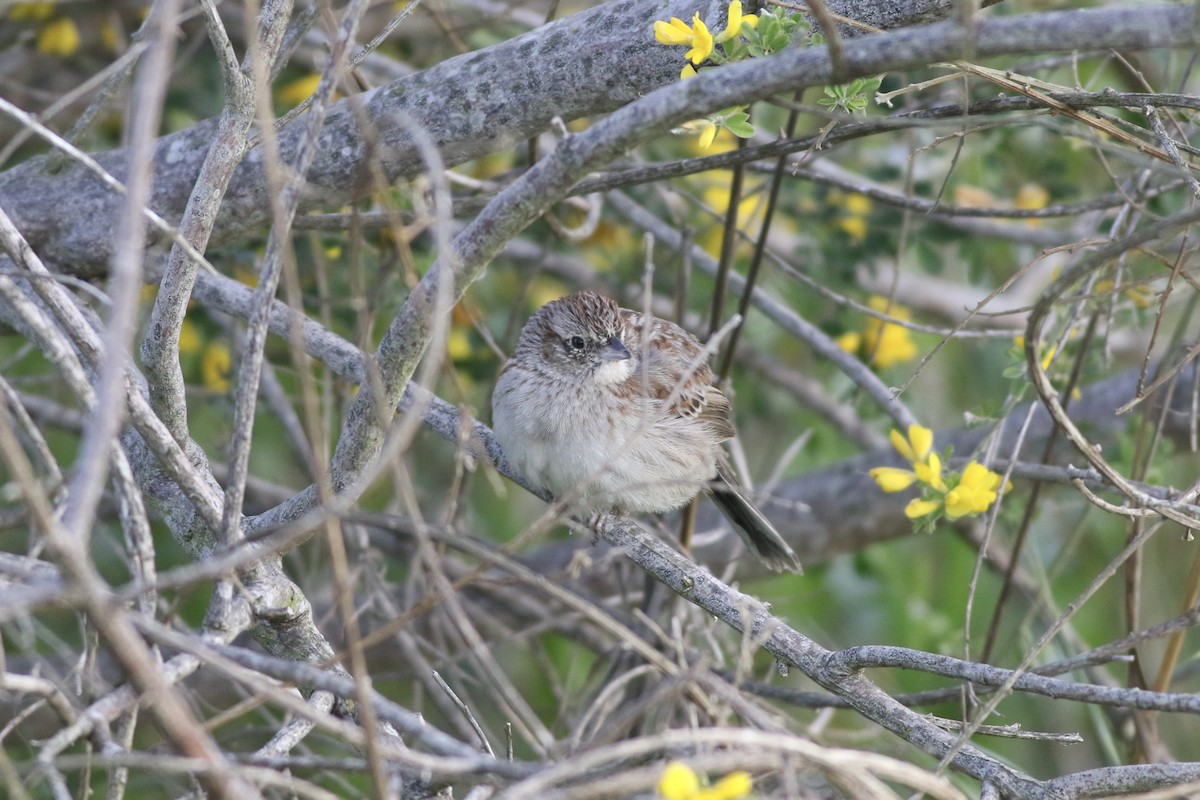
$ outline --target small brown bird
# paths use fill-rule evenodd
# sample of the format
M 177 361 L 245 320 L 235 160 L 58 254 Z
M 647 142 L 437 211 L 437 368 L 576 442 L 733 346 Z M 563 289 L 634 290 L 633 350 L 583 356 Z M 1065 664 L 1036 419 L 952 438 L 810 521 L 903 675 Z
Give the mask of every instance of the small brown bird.
M 764 516 L 746 498 L 733 475 L 720 443 L 734 437 L 729 399 L 715 386 L 699 340 L 677 325 L 619 307 L 613 300 L 593 292 L 583 292 L 547 303 L 526 323 L 493 393 L 493 429 L 510 465 L 529 481 L 556 496 L 572 495 L 586 512 L 661 513 L 679 508 L 706 489 L 751 549 L 772 569 L 802 572 L 798 557 Z

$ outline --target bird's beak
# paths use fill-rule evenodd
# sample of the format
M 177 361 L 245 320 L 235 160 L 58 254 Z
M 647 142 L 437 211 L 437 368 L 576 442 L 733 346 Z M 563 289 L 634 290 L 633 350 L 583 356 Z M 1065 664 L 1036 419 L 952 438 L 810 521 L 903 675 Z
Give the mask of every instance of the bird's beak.
M 622 342 L 616 337 L 612 337 L 604 347 L 599 352 L 599 358 L 603 361 L 616 361 L 629 359 L 631 356 L 628 350 Z

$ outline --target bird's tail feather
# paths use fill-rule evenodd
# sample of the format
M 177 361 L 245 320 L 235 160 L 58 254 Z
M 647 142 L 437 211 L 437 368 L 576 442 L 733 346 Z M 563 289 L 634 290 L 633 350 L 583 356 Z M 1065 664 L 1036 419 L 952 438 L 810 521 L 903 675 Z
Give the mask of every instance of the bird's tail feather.
M 772 570 L 803 573 L 802 566 L 794 551 L 760 511 L 753 505 L 722 471 L 711 490 L 712 499 L 733 524 L 748 547 Z

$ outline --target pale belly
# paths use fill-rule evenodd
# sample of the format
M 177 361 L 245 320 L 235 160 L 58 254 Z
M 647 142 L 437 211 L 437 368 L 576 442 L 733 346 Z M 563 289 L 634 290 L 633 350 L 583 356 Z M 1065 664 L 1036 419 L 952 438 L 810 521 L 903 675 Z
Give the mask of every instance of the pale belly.
M 620 414 L 604 402 L 605 398 L 576 396 L 568 407 L 555 406 L 541 398 L 524 398 L 524 402 L 511 404 L 520 412 L 494 416 L 494 431 L 513 469 L 559 498 L 566 499 L 581 513 L 616 510 L 634 513 L 659 513 L 681 507 L 716 476 L 716 461 L 719 445 L 703 423 L 693 419 L 662 417 L 657 408 L 646 408 L 644 414 Z M 501 380 L 496 392 L 514 391 Z

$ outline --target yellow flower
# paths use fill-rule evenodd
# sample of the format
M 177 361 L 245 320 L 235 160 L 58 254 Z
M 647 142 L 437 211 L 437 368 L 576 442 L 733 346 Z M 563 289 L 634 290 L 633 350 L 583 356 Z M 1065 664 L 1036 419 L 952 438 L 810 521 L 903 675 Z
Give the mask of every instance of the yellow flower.
M 882 323 L 878 320 L 873 321 L 880 324 L 879 329 L 875 334 L 877 338 L 875 343 L 871 343 L 865 350 L 872 355 L 872 362 L 881 369 L 886 369 L 894 365 L 904 363 L 917 357 L 918 349 L 908 329 L 893 323 Z M 868 332 L 868 339 L 872 334 Z
M 691 27 L 678 18 L 672 17 L 669 22 L 657 21 L 654 24 L 655 39 L 661 44 L 678 46 L 683 45 L 692 45 L 694 35 Z
M 893 446 L 901 456 L 912 464 L 912 470 L 890 467 L 881 467 L 870 470 L 869 474 L 884 492 L 896 492 L 905 490 L 918 481 L 940 492 L 945 492 L 946 486 L 942 477 L 942 468 L 939 455 L 932 452 L 933 434 L 930 429 L 915 424 L 909 426 L 907 438 L 894 429 L 890 432 L 889 438 Z
M 750 774 L 744 771 L 736 771 L 719 780 L 712 788 L 701 792 L 699 797 L 703 800 L 738 800 L 747 796 L 752 788 L 752 780 Z
M 1124 290 L 1124 294 L 1140 309 L 1145 309 L 1155 304 L 1155 294 L 1146 288 L 1141 286 L 1132 286 Z
M 867 224 L 864 217 L 855 215 L 855 216 L 842 217 L 837 220 L 837 226 L 853 240 L 857 243 L 864 242 L 867 231 Z
M 693 21 L 693 33 L 692 48 L 685 54 L 685 58 L 694 65 L 700 65 L 711 55 L 715 41 L 697 12 Z
M 184 319 L 181 326 L 178 345 L 180 354 L 185 356 L 194 354 L 200 351 L 202 342 L 200 335 L 194 322 L 189 319 Z
M 864 357 L 869 357 L 872 363 L 882 369 L 911 360 L 917 356 L 918 349 L 908 329 L 896 323 L 871 318 L 867 322 L 863 331 L 860 352 Z M 886 313 L 899 320 L 908 321 L 912 315 L 908 309 L 900 305 L 892 304 L 885 297 L 873 296 L 868 301 L 868 305 L 875 310 Z
M 718 127 L 710 121 L 705 126 L 700 136 L 698 144 L 700 149 L 708 149 L 712 144 L 718 132 Z
M 960 184 L 954 188 L 953 193 L 955 205 L 970 208 L 979 208 L 997 206 L 998 202 L 993 195 L 984 189 L 964 184 Z
M 883 296 L 877 295 L 872 295 L 867 302 L 868 307 L 876 311 L 889 314 L 897 319 L 908 322 L 911 318 L 911 313 L 909 309 L 904 306 L 894 302 Z
M 674 44 L 692 47 L 684 56 L 690 64 L 701 65 L 713 52 L 713 37 L 697 11 L 696 16 L 691 18 L 691 25 L 676 17 L 671 17 L 671 22 L 665 23 L 661 19 L 654 23 L 654 38 L 661 44 Z M 684 72 L 679 74 L 679 79 L 690 78 L 685 68 Z
M 1056 346 L 1051 345 L 1043 357 L 1041 363 L 1041 367 L 1043 371 L 1047 371 L 1056 353 Z
M 747 177 L 741 198 L 737 205 L 737 224 L 739 230 L 748 230 L 755 226 L 763 217 L 765 213 L 764 193 L 755 190 L 760 184 L 757 178 Z M 705 181 L 705 186 L 700 192 L 703 202 L 722 215 L 728 211 L 731 201 L 730 184 L 721 179 L 728 173 L 713 173 L 715 179 L 712 183 Z M 722 231 L 720 226 L 713 226 L 697 238 L 697 243 L 707 252 L 716 257 L 721 251 Z M 727 151 L 736 140 L 728 130 L 721 128 L 709 150 L 702 152 L 715 153 Z M 719 174 L 721 178 L 715 178 Z
M 927 462 L 932 451 L 933 439 L 933 434 L 932 430 L 916 424 L 911 424 L 908 429 L 907 439 L 898 431 L 894 429 L 889 433 L 889 439 L 895 449 L 909 462 L 915 464 Z
M 80 34 L 73 20 L 66 18 L 62 18 L 50 22 L 40 29 L 36 38 L 36 49 L 41 53 L 54 56 L 70 56 L 78 50 L 80 43 Z
M 910 425 L 907 438 L 892 429 L 889 438 L 896 450 L 914 466 L 912 470 L 887 467 L 872 469 L 869 474 L 885 492 L 900 492 L 918 481 L 934 491 L 925 491 L 924 496 L 911 500 L 903 511 L 910 520 L 928 516 L 944 508 L 947 518 L 954 520 L 964 516 L 983 512 L 994 502 L 1000 493 L 1010 491 L 1011 483 L 1000 489 L 1002 476 L 973 461 L 968 464 L 952 490 L 943 479 L 940 457 L 932 451 L 933 437 L 931 430 L 918 425 Z M 952 474 L 951 481 L 956 482 Z
M 940 458 L 937 453 L 929 453 L 926 463 L 914 463 L 913 470 L 919 481 L 939 491 L 946 491 L 946 486 L 942 478 L 942 472 Z
M 471 348 L 470 339 L 468 331 L 464 328 L 456 326 L 452 328 L 447 338 L 447 352 L 452 361 L 456 362 L 460 362 L 467 359 L 471 354 Z
M 277 101 L 283 105 L 294 106 L 308 99 L 316 90 L 320 81 L 320 74 L 315 73 L 292 81 L 278 88 L 276 92 Z
M 1039 185 L 1031 183 L 1026 183 L 1018 190 L 1014 204 L 1017 209 L 1030 210 L 1045 208 L 1049 201 L 1049 195 L 1045 188 Z M 1042 220 L 1038 218 L 1025 219 L 1026 224 L 1032 227 L 1037 227 L 1041 225 Z
M 870 212 L 872 206 L 870 198 L 863 194 L 856 192 L 847 194 L 843 202 L 843 205 L 847 213 L 852 215 L 863 216 Z
M 731 773 L 720 780 L 710 788 L 701 788 L 698 776 L 691 768 L 680 762 L 671 762 L 665 768 L 657 786 L 657 791 L 662 800 L 739 800 L 748 796 L 752 788 L 752 779 L 748 772 L 738 771 Z
M 724 153 L 736 148 L 738 139 L 726 128 L 717 123 L 718 114 L 711 117 L 692 120 L 679 126 L 684 130 L 698 134 L 704 133 L 710 123 L 718 125 L 715 137 L 708 149 L 701 149 L 699 138 L 686 140 L 685 144 L 695 144 L 689 149 L 695 155 Z M 702 186 L 707 202 L 715 202 L 714 208 L 727 209 L 729 201 L 728 180 L 729 173 L 724 171 L 715 171 L 695 180 Z M 743 204 L 747 210 L 762 204 L 758 192 L 747 190 L 743 193 Z M 756 189 L 760 179 L 755 178 Z M 724 196 L 718 199 L 718 195 L 723 192 Z
M 668 21 L 655 21 L 654 26 L 655 40 L 661 44 L 672 46 L 690 46 L 685 56 L 687 62 L 680 75 L 681 80 L 689 78 L 695 75 L 694 67 L 702 64 L 712 55 L 715 44 L 721 43 L 741 34 L 744 27 L 756 27 L 758 22 L 757 15 L 743 15 L 741 0 L 732 0 L 728 7 L 726 27 L 715 38 L 696 12 L 690 25 L 675 16 Z
M 13 21 L 39 21 L 47 19 L 52 15 L 54 8 L 54 2 L 23 2 L 14 4 L 8 11 L 8 18 Z
M 1038 184 L 1026 183 L 1020 187 L 1015 198 L 1015 207 L 1024 210 L 1034 210 L 1044 208 L 1048 205 L 1049 195 L 1046 189 Z
M 118 29 L 114 24 L 111 17 L 106 17 L 101 24 L 100 31 L 100 36 L 101 42 L 107 52 L 115 54 L 119 52 L 119 40 Z
M 945 503 L 947 517 L 953 520 L 966 515 L 984 512 L 997 498 L 1002 476 L 989 470 L 978 462 L 972 461 L 967 466 L 957 487 L 946 494 Z
M 231 352 L 226 344 L 219 342 L 212 342 L 205 348 L 201 361 L 202 382 L 205 387 L 214 392 L 223 393 L 228 391 L 230 387 L 230 372 L 232 364 Z
M 880 487 L 885 492 L 892 493 L 902 491 L 913 485 L 917 479 L 917 475 L 913 470 L 891 467 L 880 467 L 869 470 L 869 475 Z
M 720 214 L 726 213 L 730 207 L 731 196 L 729 184 L 720 182 L 714 182 L 705 185 L 701 192 L 702 201 Z M 738 219 L 739 227 L 745 227 L 757 217 L 757 212 L 761 204 L 759 198 L 754 192 L 744 192 L 738 203 Z M 707 127 L 707 121 L 701 121 Z M 721 135 L 721 141 L 727 138 Z
M 700 791 L 698 776 L 686 765 L 676 761 L 668 764 L 664 770 L 657 786 L 658 794 L 665 800 L 694 800 Z
M 1042 358 L 1040 363 L 1043 371 L 1047 371 L 1056 353 L 1057 347 L 1052 344 Z M 1023 351 L 1025 343 L 1025 339 L 1024 335 L 1019 335 L 1014 337 L 1014 344 L 1017 349 Z
M 929 499 L 915 498 L 909 502 L 905 509 L 905 516 L 910 519 L 915 519 L 926 516 L 938 510 L 942 505 L 941 499 Z
M 849 331 L 839 336 L 835 341 L 838 346 L 844 351 L 851 354 L 855 354 L 859 352 L 862 342 L 862 335 L 856 331 Z
M 1144 286 L 1133 283 L 1120 291 L 1140 309 L 1145 309 L 1154 303 L 1154 293 Z M 1106 293 L 1114 291 L 1116 283 L 1108 278 L 1096 282 L 1093 288 L 1094 293 Z
M 661 44 L 677 46 L 691 46 L 685 57 L 690 64 L 699 65 L 711 55 L 714 44 L 713 37 L 697 11 L 690 26 L 675 16 L 668 22 L 656 21 L 654 25 L 655 38 Z M 689 76 L 681 73 L 681 79 Z
M 757 16 L 752 14 L 743 16 L 742 11 L 742 5 L 740 0 L 732 0 L 728 7 L 727 23 L 725 28 L 715 39 L 716 43 L 721 43 L 741 34 L 743 25 L 753 28 L 757 26 L 758 21 Z

